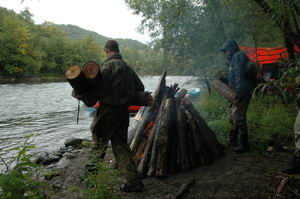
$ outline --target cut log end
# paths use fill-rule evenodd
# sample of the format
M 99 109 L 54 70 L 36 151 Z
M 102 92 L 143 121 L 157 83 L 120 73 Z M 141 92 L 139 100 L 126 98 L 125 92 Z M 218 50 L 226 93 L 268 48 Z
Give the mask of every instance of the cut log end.
M 87 61 L 83 67 L 83 71 L 84 75 L 87 79 L 93 79 L 97 76 L 100 71 L 99 66 L 97 63 L 90 61 L 88 63 Z
M 72 66 L 71 66 L 66 70 L 65 74 L 65 78 L 70 80 L 74 79 L 80 75 L 81 71 L 81 70 L 80 66 L 74 65 Z

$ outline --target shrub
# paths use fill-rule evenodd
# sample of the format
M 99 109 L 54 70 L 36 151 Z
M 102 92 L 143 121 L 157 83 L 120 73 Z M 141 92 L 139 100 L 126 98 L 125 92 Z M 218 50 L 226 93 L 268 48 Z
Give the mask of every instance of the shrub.
M 247 120 L 249 131 L 250 143 L 251 147 L 263 152 L 266 151 L 268 146 L 273 143 L 274 139 L 279 140 L 280 144 L 291 144 L 292 138 L 294 136 L 293 129 L 296 113 L 296 108 L 294 104 L 284 104 L 282 101 L 275 97 L 269 96 L 263 96 L 259 97 L 252 97 L 252 99 L 247 114 Z M 200 99 L 195 103 L 198 109 L 212 130 L 214 130 L 222 144 L 227 144 L 227 133 L 229 132 L 230 126 L 228 119 L 229 103 L 214 91 L 212 94 L 204 93 Z
M 37 180 L 40 171 L 40 167 L 36 164 L 33 163 L 30 159 L 31 156 L 27 154 L 28 151 L 34 148 L 34 145 L 30 145 L 30 140 L 31 136 L 28 136 L 25 141 L 22 147 L 19 147 L 12 149 L 17 151 L 17 155 L 13 157 L 6 161 L 1 157 L 2 164 L 7 168 L 6 172 L 0 174 L 0 198 L 11 199 L 41 199 L 46 198 L 44 191 L 43 191 L 46 184 L 41 182 Z M 13 168 L 9 168 L 13 165 Z

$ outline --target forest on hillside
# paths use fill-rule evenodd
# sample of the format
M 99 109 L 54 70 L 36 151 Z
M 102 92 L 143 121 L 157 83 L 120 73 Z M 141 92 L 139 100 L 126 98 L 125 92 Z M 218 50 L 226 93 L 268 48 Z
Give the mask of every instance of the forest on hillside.
M 82 65 L 86 62 L 91 60 L 101 64 L 105 59 L 103 51 L 104 44 L 107 40 L 111 39 L 73 25 L 57 25 L 50 22 L 45 22 L 39 25 L 34 24 L 31 13 L 26 9 L 18 14 L 11 10 L 0 7 L 0 44 L 1 48 L 0 55 L 0 76 L 17 78 L 41 76 L 46 75 L 62 76 L 66 68 L 71 65 Z M 159 64 L 161 57 L 159 52 L 155 52 L 146 45 L 134 40 L 126 39 L 116 39 L 120 42 L 121 52 L 124 57 L 135 69 L 140 74 L 158 74 L 162 71 Z
M 150 33 L 152 40 L 147 46 L 139 42 L 128 39 L 117 39 L 120 43 L 122 55 L 140 75 L 147 75 L 160 74 L 165 70 L 174 75 L 194 75 L 202 77 L 214 77 L 225 69 L 224 65 L 225 59 L 223 54 L 218 50 L 227 39 L 234 39 L 241 45 L 251 47 L 288 47 L 290 60 L 295 60 L 292 45 L 300 46 L 300 2 L 296 0 L 220 0 L 176 0 L 172 1 L 166 0 L 147 0 L 143 1 L 137 0 L 125 0 L 130 10 L 142 16 L 143 20 L 139 28 L 139 32 L 146 32 Z M 81 65 L 89 60 L 93 60 L 101 64 L 105 58 L 102 51 L 104 42 L 109 39 L 94 32 L 72 25 L 57 25 L 50 22 L 45 22 L 40 25 L 35 25 L 30 12 L 26 9 L 18 14 L 11 10 L 0 8 L 0 41 L 2 49 L 0 53 L 0 75 L 20 77 L 51 73 L 61 75 L 68 65 L 77 64 Z

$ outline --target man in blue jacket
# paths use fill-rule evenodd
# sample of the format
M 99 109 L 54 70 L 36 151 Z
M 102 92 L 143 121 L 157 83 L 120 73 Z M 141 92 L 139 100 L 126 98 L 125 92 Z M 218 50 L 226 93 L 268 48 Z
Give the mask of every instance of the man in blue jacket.
M 250 80 L 247 73 L 247 64 L 249 61 L 249 59 L 245 53 L 241 52 L 237 43 L 233 40 L 228 40 L 221 49 L 227 57 L 227 64 L 229 68 L 228 81 L 229 85 L 237 94 L 236 98 L 235 103 L 231 104 L 230 113 L 230 123 L 232 124 L 232 128 L 229 134 L 229 141 L 230 145 L 234 147 L 234 151 L 238 153 L 243 153 L 249 149 L 248 138 L 248 130 L 246 120 L 246 115 L 247 111 L 250 101 L 251 97 L 251 93 L 257 84 Z M 238 134 L 240 137 L 240 141 L 238 146 L 238 144 Z

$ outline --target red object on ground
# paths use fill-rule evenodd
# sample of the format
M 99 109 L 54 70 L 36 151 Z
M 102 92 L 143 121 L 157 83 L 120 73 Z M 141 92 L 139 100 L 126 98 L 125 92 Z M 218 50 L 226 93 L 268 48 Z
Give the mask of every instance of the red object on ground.
M 251 61 L 253 62 L 257 62 L 261 65 L 266 64 L 277 62 L 285 58 L 288 58 L 287 48 L 280 47 L 270 48 L 260 48 L 262 47 L 257 48 L 253 48 L 244 46 L 240 46 L 240 49 L 246 53 Z M 300 48 L 296 46 L 294 46 L 295 52 L 296 54 L 300 54 Z
M 138 110 L 142 107 L 140 106 L 131 106 L 128 108 L 129 112 L 135 112 L 140 111 Z M 102 104 L 98 101 L 94 106 L 94 108 L 98 109 L 100 106 Z

